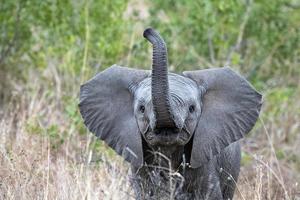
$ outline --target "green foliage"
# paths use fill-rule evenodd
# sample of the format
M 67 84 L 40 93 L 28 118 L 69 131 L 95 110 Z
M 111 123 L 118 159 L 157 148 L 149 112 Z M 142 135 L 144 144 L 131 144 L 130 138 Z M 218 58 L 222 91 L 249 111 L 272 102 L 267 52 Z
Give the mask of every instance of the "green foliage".
M 279 115 L 280 115 L 286 111 L 287 107 L 291 106 L 290 103 L 291 103 L 293 98 L 292 98 L 296 91 L 296 88 L 294 87 L 281 87 L 283 88 L 278 88 L 270 89 L 267 94 L 266 92 L 265 98 L 265 102 L 268 102 L 269 106 L 269 110 L 263 114 L 268 118 L 273 118 L 278 116 Z
M 90 148 L 94 153 L 95 154 L 100 153 L 102 155 L 107 156 L 105 157 L 115 158 L 117 154 L 116 153 L 116 152 L 107 146 L 103 141 L 99 140 L 95 137 L 94 137 L 89 147 L 90 147 Z
M 280 160 L 285 158 L 286 156 L 285 152 L 281 149 L 278 149 L 276 152 L 276 157 Z
M 78 107 L 78 99 L 73 98 L 69 97 L 64 97 L 64 102 L 63 104 L 65 105 L 64 112 L 67 116 L 70 122 L 70 126 L 69 128 L 73 130 L 76 130 L 82 135 L 86 134 L 86 129 L 83 124 L 82 121 L 81 115 L 80 115 Z
M 17 38 L 19 42 L 14 50 L 11 61 L 18 65 L 22 62 L 31 68 L 45 68 L 54 61 L 59 69 L 66 69 L 67 71 L 79 74 L 84 64 L 85 49 L 89 57 L 88 67 L 105 66 L 112 64 L 118 60 L 124 50 L 123 32 L 125 23 L 122 19 L 122 14 L 126 6 L 126 1 L 121 1 L 115 2 L 106 0 L 96 1 L 91 0 L 84 2 L 68 0 L 64 1 L 49 0 L 43 1 L 34 0 L 26 1 L 12 0 L 2 4 L 2 11 L 0 15 L 1 23 L 3 22 L 0 39 L 0 46 L 7 45 L 6 41 L 12 38 L 15 32 L 15 25 L 17 24 L 19 32 Z M 18 20 L 15 15 L 20 15 Z
M 253 158 L 247 153 L 243 151 L 241 155 L 241 164 L 242 166 L 249 165 L 249 162 L 250 164 L 253 160 Z
M 51 148 L 54 149 L 56 149 L 60 147 L 64 142 L 66 134 L 60 132 L 59 127 L 58 125 L 53 124 L 47 127 L 42 126 L 37 119 L 29 119 L 27 123 L 25 128 L 28 133 L 32 134 L 39 135 L 49 138 Z
M 146 1 L 144 5 L 151 15 L 147 19 L 136 19 L 137 11 L 133 12 L 133 16 L 124 17 L 124 13 L 128 5 L 126 1 L 91 0 L 83 1 L 76 1 L 68 0 L 64 1 L 50 0 L 43 1 L 33 0 L 22 1 L 18 0 L 12 0 L 1 4 L 0 20 L 2 23 L 0 41 L 0 52 L 7 49 L 11 41 L 15 41 L 9 51 L 11 56 L 4 56 L 8 66 L 15 66 L 19 71 L 25 67 L 46 69 L 49 65 L 55 65 L 60 69 L 79 75 L 83 72 L 98 71 L 116 63 L 124 63 L 145 68 L 151 63 L 145 63 L 145 58 L 150 62 L 149 44 L 143 40 L 142 35 L 135 32 L 136 24 L 142 22 L 144 27 L 151 25 L 161 32 L 166 40 L 169 48 L 171 68 L 174 71 L 188 70 L 210 66 L 219 66 L 230 64 L 247 74 L 250 78 L 269 79 L 274 75 L 289 74 L 300 75 L 299 68 L 294 63 L 298 59 L 300 51 L 300 43 L 299 39 L 300 31 L 300 15 L 299 9 L 293 7 L 289 0 L 278 0 L 271 3 L 265 0 L 261 1 L 246 0 L 242 1 L 231 0 L 221 1 L 199 1 L 189 0 L 183 1 L 163 0 Z M 134 3 L 129 6 L 134 7 Z
M 161 31 L 167 40 L 171 53 L 170 62 L 176 65 L 181 64 L 175 69 L 180 70 L 199 65 L 206 67 L 199 57 L 204 57 L 210 64 L 220 66 L 228 63 L 235 66 L 240 66 L 240 70 L 248 73 L 252 76 L 257 76 L 270 78 L 273 74 L 291 71 L 299 73 L 299 69 L 287 65 L 299 56 L 300 43 L 299 38 L 300 33 L 299 10 L 289 6 L 289 0 L 267 1 L 238 1 L 234 0 L 220 1 L 196 1 L 192 0 L 180 1 L 175 2 L 171 0 L 165 1 L 155 0 L 151 9 L 151 15 L 160 17 L 152 17 L 149 23 Z

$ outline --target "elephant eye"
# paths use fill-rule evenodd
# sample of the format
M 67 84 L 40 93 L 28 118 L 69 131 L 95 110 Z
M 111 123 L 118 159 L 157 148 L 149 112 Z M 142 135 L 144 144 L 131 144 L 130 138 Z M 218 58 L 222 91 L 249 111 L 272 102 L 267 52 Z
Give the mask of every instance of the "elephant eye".
M 194 105 L 190 105 L 189 108 L 189 112 L 192 113 L 195 111 L 195 106 Z
M 146 112 L 145 111 L 145 106 L 144 105 L 140 105 L 139 107 L 139 111 L 142 113 Z

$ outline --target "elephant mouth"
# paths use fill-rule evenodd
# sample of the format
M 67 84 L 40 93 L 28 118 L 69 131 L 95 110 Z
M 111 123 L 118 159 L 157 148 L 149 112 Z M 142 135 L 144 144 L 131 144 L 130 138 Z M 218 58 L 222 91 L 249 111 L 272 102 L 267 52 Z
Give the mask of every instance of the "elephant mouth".
M 167 128 L 163 129 L 153 130 L 148 130 L 145 134 L 145 139 L 147 143 L 153 146 L 162 146 L 179 145 L 177 146 L 185 145 L 189 140 L 191 135 L 190 134 L 186 129 L 180 129 L 182 130 L 175 128 Z

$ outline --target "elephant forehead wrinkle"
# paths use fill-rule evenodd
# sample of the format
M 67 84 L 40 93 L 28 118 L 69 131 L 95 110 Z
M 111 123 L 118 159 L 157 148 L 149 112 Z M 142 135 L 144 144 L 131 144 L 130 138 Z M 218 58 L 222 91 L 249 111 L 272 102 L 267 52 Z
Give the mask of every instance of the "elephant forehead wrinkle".
M 151 82 L 149 78 L 146 79 L 139 83 L 139 84 L 135 93 L 135 97 L 138 99 L 143 99 L 147 102 L 151 100 L 151 84 L 150 84 Z
M 170 88 L 171 92 L 172 92 L 184 95 L 189 95 L 197 94 L 198 88 L 197 90 L 197 86 L 191 79 L 178 75 L 174 74 L 170 74 L 170 78 L 169 80 L 170 84 Z
M 171 98 L 180 105 L 187 104 L 187 102 L 193 101 L 197 101 L 199 90 L 198 92 L 197 86 L 193 81 L 188 78 L 182 76 L 177 74 L 169 73 L 169 86 Z M 142 99 L 147 103 L 151 102 L 151 77 L 149 77 L 140 82 L 139 84 L 136 91 L 135 95 L 136 99 Z
M 185 102 L 180 96 L 173 92 L 171 92 L 170 95 L 173 102 L 178 106 L 184 106 L 185 104 Z
M 197 101 L 198 95 L 198 90 L 194 86 L 183 84 L 173 83 L 171 86 L 170 90 L 171 96 L 172 98 L 172 96 L 176 99 L 180 99 L 181 101 L 188 102 L 193 101 Z

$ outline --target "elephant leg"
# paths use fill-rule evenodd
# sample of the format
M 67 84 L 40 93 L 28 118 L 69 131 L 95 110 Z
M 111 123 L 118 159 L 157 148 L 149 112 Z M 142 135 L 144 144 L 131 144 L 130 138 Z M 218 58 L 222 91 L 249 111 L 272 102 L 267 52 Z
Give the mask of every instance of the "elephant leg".
M 219 173 L 221 185 L 221 189 L 223 194 L 223 198 L 227 200 L 229 199 L 233 199 L 234 193 L 236 188 L 236 184 L 238 179 L 240 169 L 240 165 L 241 155 L 240 146 L 238 142 L 231 144 L 230 146 L 225 149 L 224 153 L 220 155 L 218 159 Z
M 201 191 L 198 191 L 194 193 L 194 197 L 191 199 L 200 200 L 223 200 L 223 197 L 221 189 L 219 182 L 214 182 L 216 183 L 208 183 L 207 188 L 205 192 L 201 189 Z
M 232 200 L 233 198 L 236 186 L 236 185 L 232 180 L 231 182 L 226 184 L 227 185 L 223 188 L 223 192 L 222 190 L 224 200 Z

